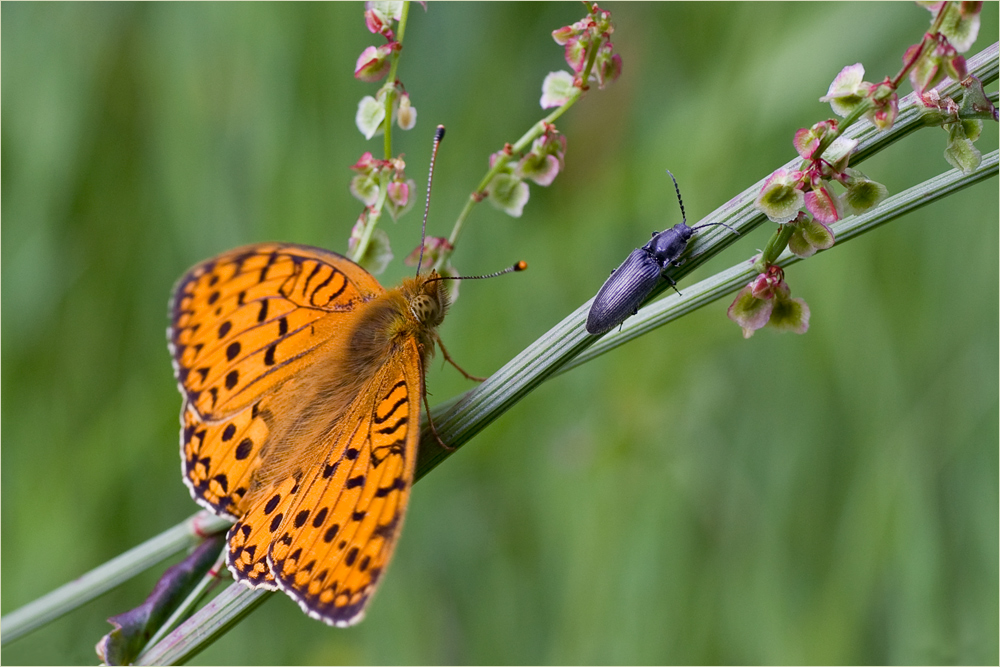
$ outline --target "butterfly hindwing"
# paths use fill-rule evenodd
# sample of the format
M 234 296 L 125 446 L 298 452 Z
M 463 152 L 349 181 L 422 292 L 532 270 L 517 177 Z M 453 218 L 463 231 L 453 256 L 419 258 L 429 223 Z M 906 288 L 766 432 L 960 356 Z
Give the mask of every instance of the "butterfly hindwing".
M 345 626 L 358 622 L 392 554 L 403 521 L 415 465 L 422 385 L 416 341 L 410 340 L 382 368 L 365 393 L 354 401 L 324 447 L 329 453 L 315 469 L 303 471 L 301 487 L 292 494 L 280 527 L 271 534 L 268 563 L 278 586 L 296 600 L 309 615 L 332 625 Z M 251 509 L 246 521 L 264 523 L 265 507 Z
M 207 423 L 201 420 L 196 411 L 186 404 L 182 416 L 181 442 L 182 454 L 182 470 L 185 482 L 195 499 L 202 505 L 215 513 L 235 520 L 240 514 L 241 502 L 248 492 L 252 475 L 259 468 L 270 430 L 268 424 L 272 417 L 269 407 L 269 397 L 265 397 L 248 409 L 244 410 L 221 422 Z

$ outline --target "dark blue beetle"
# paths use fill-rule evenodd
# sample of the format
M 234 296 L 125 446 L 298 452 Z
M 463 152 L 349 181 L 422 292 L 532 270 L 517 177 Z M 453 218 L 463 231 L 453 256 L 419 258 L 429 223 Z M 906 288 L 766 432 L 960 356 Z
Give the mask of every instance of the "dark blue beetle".
M 605 333 L 621 323 L 628 317 L 635 314 L 643 301 L 663 277 L 674 287 L 676 283 L 668 276 L 664 276 L 663 272 L 670 267 L 680 265 L 677 259 L 682 254 L 696 230 L 713 225 L 721 225 L 738 234 L 732 227 L 723 223 L 710 223 L 692 228 L 686 225 L 686 217 L 677 182 L 672 173 L 667 170 L 674 183 L 682 215 L 682 222 L 662 232 L 654 232 L 651 241 L 641 248 L 633 250 L 619 268 L 613 271 L 594 299 L 587 319 L 586 330 L 593 335 Z

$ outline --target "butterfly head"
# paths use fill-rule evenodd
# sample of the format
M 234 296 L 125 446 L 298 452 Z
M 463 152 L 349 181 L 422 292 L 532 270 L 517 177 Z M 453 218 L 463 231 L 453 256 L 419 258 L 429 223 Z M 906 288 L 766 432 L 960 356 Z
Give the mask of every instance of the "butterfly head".
M 402 290 L 409 306 L 410 313 L 423 327 L 431 329 L 436 328 L 443 320 L 449 303 L 446 289 L 437 272 L 433 271 L 427 274 L 405 282 Z

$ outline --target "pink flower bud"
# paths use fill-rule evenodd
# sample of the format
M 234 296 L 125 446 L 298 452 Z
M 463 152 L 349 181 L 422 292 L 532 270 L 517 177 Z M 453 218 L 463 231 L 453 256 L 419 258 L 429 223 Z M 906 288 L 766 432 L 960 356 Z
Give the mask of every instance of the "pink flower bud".
M 890 129 L 898 115 L 898 94 L 892 88 L 888 80 L 872 86 L 870 97 L 874 106 L 866 114 L 866 118 L 880 130 Z
M 360 80 L 368 82 L 374 82 L 380 80 L 388 73 L 391 63 L 389 57 L 394 51 L 399 51 L 403 47 L 397 42 L 391 42 L 380 47 L 368 46 L 357 59 L 354 75 Z
M 409 182 L 391 182 L 388 186 L 387 198 L 390 201 L 400 208 L 406 206 L 409 198 Z
M 386 208 L 393 220 L 397 220 L 401 216 L 405 214 L 413 205 L 414 199 L 411 195 L 415 188 L 415 184 L 412 179 L 400 180 L 405 177 L 400 170 L 395 177 L 397 179 L 389 183 L 387 190 Z
M 351 166 L 350 169 L 363 173 L 367 173 L 378 166 L 379 161 L 375 159 L 371 153 L 366 151 L 359 159 L 358 162 Z

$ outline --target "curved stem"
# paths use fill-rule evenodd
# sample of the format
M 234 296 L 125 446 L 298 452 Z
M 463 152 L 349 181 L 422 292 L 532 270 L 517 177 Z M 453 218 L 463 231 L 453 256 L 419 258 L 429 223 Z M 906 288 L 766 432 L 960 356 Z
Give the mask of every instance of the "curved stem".
M 389 177 L 384 168 L 379 172 L 379 195 L 375 204 L 369 208 L 362 233 L 354 250 L 348 255 L 353 261 L 358 262 L 363 258 L 370 243 L 371 238 L 381 216 L 387 196 L 387 190 L 389 183 Z M 384 159 L 389 160 L 393 158 L 392 147 L 392 112 L 396 94 L 396 76 L 401 52 L 401 48 L 394 51 L 390 57 L 390 68 L 386 82 L 382 88 L 385 92 L 385 116 L 382 122 L 384 141 Z M 396 33 L 396 41 L 402 48 L 410 2 L 406 0 L 403 5 Z
M 543 119 L 534 125 L 511 146 L 509 153 L 505 152 L 499 156 L 468 199 L 459 214 L 448 239 L 449 246 L 440 256 L 434 267 L 439 270 L 445 265 L 453 252 L 465 223 L 474 206 L 485 197 L 487 188 L 492 181 L 506 166 L 514 156 L 526 150 L 531 143 L 545 132 L 546 126 L 552 124 L 579 100 L 587 90 L 587 86 L 602 40 L 594 39 L 589 46 L 585 66 L 580 76 L 581 86 L 576 88 L 566 101 Z M 590 12 L 590 4 L 584 2 Z
M 384 140 L 384 157 L 387 161 L 393 157 L 391 128 L 392 124 L 392 112 L 396 94 L 396 76 L 401 50 L 397 50 L 392 53 L 390 68 L 385 86 L 386 93 L 385 100 L 385 116 L 383 120 Z M 402 47 L 410 3 L 406 0 L 403 5 L 396 33 L 396 42 Z

